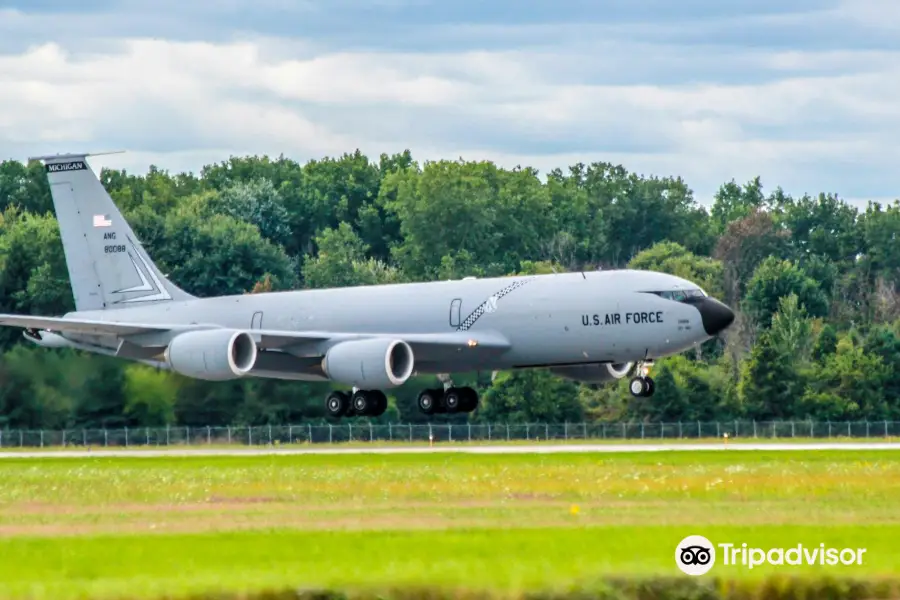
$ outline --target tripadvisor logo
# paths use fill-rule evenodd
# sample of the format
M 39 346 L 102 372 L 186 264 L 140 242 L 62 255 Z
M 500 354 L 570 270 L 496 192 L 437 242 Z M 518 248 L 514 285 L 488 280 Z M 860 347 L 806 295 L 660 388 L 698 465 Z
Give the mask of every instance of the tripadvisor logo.
M 786 566 L 812 565 L 831 566 L 843 565 L 847 566 L 863 564 L 864 548 L 840 548 L 826 547 L 824 543 L 816 546 L 804 546 L 802 543 L 790 548 L 771 548 L 767 550 L 756 547 L 751 547 L 746 543 L 737 544 L 725 543 L 714 544 L 704 536 L 692 535 L 683 539 L 676 547 L 675 558 L 677 567 L 687 575 L 696 576 L 702 575 L 710 571 L 717 561 L 717 547 L 720 552 L 720 564 L 730 567 L 741 566 L 750 569 L 763 565 Z
M 693 576 L 697 576 L 705 574 L 714 566 L 716 559 L 715 546 L 706 538 L 699 535 L 692 535 L 683 539 L 676 548 L 675 557 L 676 563 L 680 570 L 686 574 Z

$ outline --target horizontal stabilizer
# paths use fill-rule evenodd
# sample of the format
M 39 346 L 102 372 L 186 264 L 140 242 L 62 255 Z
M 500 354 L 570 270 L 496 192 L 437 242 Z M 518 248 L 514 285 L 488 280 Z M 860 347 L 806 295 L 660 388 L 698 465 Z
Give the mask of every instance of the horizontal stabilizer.
M 29 161 L 67 160 L 73 159 L 76 160 L 91 157 L 125 153 L 125 150 L 116 150 L 114 151 L 110 151 L 91 153 L 67 153 L 29 157 Z

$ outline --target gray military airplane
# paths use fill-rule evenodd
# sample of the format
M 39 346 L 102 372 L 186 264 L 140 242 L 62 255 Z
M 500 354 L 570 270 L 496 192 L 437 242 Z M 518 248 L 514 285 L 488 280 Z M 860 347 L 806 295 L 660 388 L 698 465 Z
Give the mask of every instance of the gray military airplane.
M 416 375 L 434 374 L 437 385 L 418 394 L 418 407 L 424 414 L 470 412 L 479 404 L 475 389 L 454 385 L 450 373 L 541 368 L 568 379 L 598 384 L 631 376 L 630 391 L 636 397 L 652 396 L 655 387 L 648 371 L 654 359 L 685 351 L 719 334 L 733 322 L 734 312 L 689 281 L 664 273 L 630 270 L 598 271 L 339 288 L 197 298 L 177 287 L 157 268 L 87 162 L 88 153 L 35 157 L 44 162 L 61 236 L 76 309 L 61 317 L 0 315 L 0 325 L 23 328 L 26 339 L 45 347 L 66 347 L 133 360 L 199 379 L 219 381 L 248 377 L 335 382 L 352 388 L 351 392 L 333 391 L 324 403 L 330 417 L 382 415 L 387 403 L 383 390 L 400 386 Z

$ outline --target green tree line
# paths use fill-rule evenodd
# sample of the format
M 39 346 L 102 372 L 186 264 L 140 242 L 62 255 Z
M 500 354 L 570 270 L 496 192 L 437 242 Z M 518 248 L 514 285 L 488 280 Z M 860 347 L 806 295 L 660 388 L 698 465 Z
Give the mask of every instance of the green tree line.
M 709 208 L 699 205 L 687 183 L 679 177 L 642 176 L 610 163 L 579 164 L 542 175 L 530 168 L 504 169 L 485 161 L 444 160 L 419 164 L 408 151 L 374 160 L 358 152 L 301 163 L 285 157 L 243 156 L 203 167 L 198 174 L 173 174 L 152 166 L 143 176 L 120 170 L 102 170 L 102 181 L 154 259 L 175 283 L 197 296 L 588 269 L 638 268 L 667 272 L 693 280 L 737 310 L 737 320 L 725 334 L 688 353 L 658 361 L 653 371 L 657 393 L 646 400 L 630 397 L 626 380 L 597 387 L 561 379 L 543 371 L 467 374 L 457 380 L 478 387 L 483 401 L 474 414 L 426 417 L 415 409 L 415 394 L 435 382 L 426 378 L 389 392 L 389 410 L 377 420 L 550 422 L 621 419 L 655 421 L 749 419 L 900 419 L 900 206 L 871 203 L 862 211 L 829 193 L 793 198 L 778 187 L 766 194 L 760 179 L 722 184 Z M 283 424 L 322 419 L 329 385 L 251 379 L 222 383 L 203 382 L 116 359 L 35 347 L 22 339 L 20 330 L 2 328 L 0 338 L 0 427 L 33 428 L 163 425 Z M 43 166 L 9 161 L 0 164 L 0 312 L 58 315 L 74 309 L 67 271 Z

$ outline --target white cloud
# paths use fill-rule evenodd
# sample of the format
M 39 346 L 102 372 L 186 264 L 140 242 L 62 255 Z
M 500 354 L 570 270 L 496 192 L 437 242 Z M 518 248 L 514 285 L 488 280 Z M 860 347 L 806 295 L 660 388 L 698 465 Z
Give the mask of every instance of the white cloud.
M 261 153 L 306 159 L 360 149 L 372 155 L 410 148 L 419 160 L 439 158 L 495 159 L 505 165 L 528 164 L 546 171 L 580 162 L 608 159 L 644 174 L 683 175 L 704 202 L 723 181 L 761 176 L 768 187 L 783 185 L 790 193 L 833 191 L 850 196 L 890 196 L 900 183 L 895 166 L 900 158 L 894 139 L 900 127 L 900 52 L 840 50 L 811 51 L 696 47 L 676 44 L 581 38 L 560 47 L 495 50 L 462 49 L 446 53 L 326 51 L 310 40 L 247 37 L 225 43 L 142 38 L 41 44 L 0 56 L 0 158 L 69 151 L 127 148 L 127 155 L 104 157 L 101 164 L 141 171 L 151 163 L 170 170 L 194 170 L 232 154 Z M 677 82 L 665 77 L 677 69 L 689 75 Z M 23 27 L 33 26 L 31 15 L 17 15 Z M 752 84 L 740 75 L 755 72 Z
M 877 30 L 896 32 L 900 29 L 900 3 L 893 0 L 842 0 L 834 11 L 835 16 L 845 20 L 845 22 L 853 23 Z

